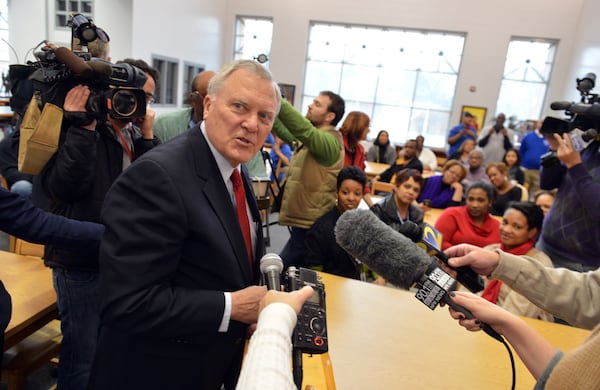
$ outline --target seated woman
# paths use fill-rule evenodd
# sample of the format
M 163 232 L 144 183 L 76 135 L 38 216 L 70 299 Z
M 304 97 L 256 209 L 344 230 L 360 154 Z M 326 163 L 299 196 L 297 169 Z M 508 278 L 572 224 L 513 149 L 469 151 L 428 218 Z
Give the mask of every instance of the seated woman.
M 486 166 L 486 173 L 497 192 L 497 197 L 492 206 L 490 211 L 494 215 L 502 216 L 509 203 L 513 201 L 520 201 L 522 196 L 521 188 L 510 181 L 508 177 L 508 168 L 505 163 L 498 162 L 500 163 L 491 163 Z
M 540 207 L 532 202 L 514 202 L 509 205 L 504 214 L 500 227 L 500 244 L 488 245 L 485 249 L 493 250 L 498 248 L 505 252 L 520 256 L 526 255 L 535 259 L 547 267 L 553 266 L 549 257 L 542 252 L 534 248 L 535 242 L 541 229 L 544 215 Z M 555 318 L 551 314 L 539 308 L 524 297 L 511 289 L 499 280 L 489 280 L 481 297 L 500 306 L 514 314 L 552 322 Z
M 442 249 L 444 250 L 454 245 L 462 243 L 467 243 L 481 247 L 500 242 L 500 237 L 499 230 L 500 222 L 489 215 L 489 209 L 495 197 L 494 189 L 487 183 L 480 181 L 474 183 L 467 189 L 466 198 L 466 202 L 465 206 L 451 207 L 443 211 L 436 221 L 435 228 L 443 234 Z
M 390 144 L 389 137 L 389 133 L 385 130 L 380 130 L 373 144 L 369 149 L 366 156 L 367 161 L 380 163 L 387 164 L 391 164 L 395 161 L 396 157 L 396 151 L 394 147 Z
M 472 150 L 474 150 L 476 145 L 474 140 L 470 139 L 466 139 L 460 147 L 459 150 L 452 154 L 448 159 L 451 160 L 456 160 L 460 162 L 465 167 L 469 165 L 469 156 Z
M 393 192 L 386 196 L 383 201 L 377 203 L 371 207 L 371 211 L 375 213 L 381 220 L 394 229 L 415 242 L 420 241 L 422 237 L 423 229 L 423 222 L 424 212 L 413 204 L 420 192 L 424 182 L 420 172 L 414 169 L 403 169 L 396 176 L 395 184 Z
M 534 199 L 534 203 L 539 206 L 542 210 L 545 216 L 547 215 L 554 202 L 555 198 L 555 192 L 547 190 L 540 190 L 535 194 Z
M 358 262 L 335 242 L 334 228 L 339 217 L 343 212 L 357 208 L 363 195 L 363 190 L 367 181 L 366 174 L 356 166 L 349 166 L 341 169 L 337 177 L 337 199 L 336 206 L 317 220 L 308 231 L 305 241 L 306 251 L 306 263 L 312 268 L 340 276 L 357 279 L 367 280 L 369 272 L 362 264 Z
M 521 158 L 519 153 L 517 149 L 511 148 L 506 151 L 503 157 L 502 161 L 507 165 L 508 169 L 508 174 L 509 180 L 513 180 L 519 184 L 523 185 L 525 180 L 525 175 L 524 170 L 521 166 Z
M 448 160 L 444 165 L 441 175 L 432 176 L 426 179 L 422 191 L 418 198 L 418 206 L 421 210 L 426 211 L 430 208 L 444 208 L 461 204 L 463 195 L 463 188 L 460 182 L 466 177 L 467 169 L 456 160 Z

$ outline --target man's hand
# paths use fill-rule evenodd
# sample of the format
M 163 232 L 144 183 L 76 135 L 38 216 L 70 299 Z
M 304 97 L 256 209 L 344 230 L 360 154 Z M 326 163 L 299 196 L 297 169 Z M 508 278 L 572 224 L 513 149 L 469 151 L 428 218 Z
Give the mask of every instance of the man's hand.
M 495 252 L 487 250 L 468 244 L 461 244 L 448 248 L 444 252 L 449 258 L 449 265 L 455 268 L 462 266 L 468 266 L 480 275 L 489 276 L 496 268 L 499 262 L 499 254 Z
M 261 311 L 267 306 L 272 303 L 278 302 L 285 303 L 291 306 L 295 311 L 298 314 L 302 308 L 306 300 L 307 300 L 313 295 L 314 291 L 312 287 L 308 286 L 304 286 L 302 289 L 290 292 L 284 292 L 273 290 L 268 291 L 261 300 L 259 306 L 259 311 Z
M 556 153 L 557 151 L 557 156 L 560 161 L 564 162 L 568 169 L 573 166 L 581 163 L 581 156 L 579 152 L 575 151 L 570 138 L 566 132 L 562 137 L 557 134 L 553 134 L 555 141 L 556 139 L 557 146 Z
M 251 286 L 231 293 L 232 308 L 231 313 L 231 319 L 247 324 L 252 324 L 257 323 L 259 311 L 259 304 L 261 300 L 267 292 L 266 286 Z
M 86 113 L 86 103 L 90 95 L 90 91 L 88 87 L 83 85 L 77 85 L 68 91 L 65 97 L 65 100 L 63 105 L 63 109 L 65 112 L 82 113 Z M 96 120 L 94 120 L 88 124 L 80 127 L 89 130 L 94 131 L 96 127 Z
M 154 135 L 153 128 L 155 117 L 155 111 L 147 107 L 146 110 L 146 114 L 144 118 L 139 118 L 134 121 L 140 128 L 142 135 L 142 139 L 150 140 L 154 139 Z

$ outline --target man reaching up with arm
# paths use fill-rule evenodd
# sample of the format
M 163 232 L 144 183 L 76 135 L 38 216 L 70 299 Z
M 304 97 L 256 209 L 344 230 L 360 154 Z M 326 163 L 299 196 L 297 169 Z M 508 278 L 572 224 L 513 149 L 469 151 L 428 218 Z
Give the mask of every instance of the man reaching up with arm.
M 282 102 L 281 110 L 273 126 L 273 131 L 288 143 L 296 141 L 302 142 L 292 158 L 289 169 L 279 217 L 279 224 L 291 227 L 291 236 L 280 254 L 286 268 L 291 265 L 300 266 L 305 263 L 305 252 L 304 241 L 307 231 L 317 219 L 332 208 L 335 203 L 336 182 L 337 174 L 343 166 L 344 157 L 342 135 L 334 128 L 344 115 L 345 101 L 338 95 L 329 91 L 323 91 L 310 104 L 305 118 L 286 101 Z

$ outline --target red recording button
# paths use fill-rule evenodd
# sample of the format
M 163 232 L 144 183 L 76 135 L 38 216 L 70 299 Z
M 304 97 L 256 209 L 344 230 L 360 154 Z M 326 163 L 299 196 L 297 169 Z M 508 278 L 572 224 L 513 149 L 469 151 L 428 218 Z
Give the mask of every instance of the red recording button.
M 314 338 L 314 341 L 313 341 L 316 346 L 322 346 L 324 345 L 324 341 L 320 336 L 319 338 L 318 336 Z

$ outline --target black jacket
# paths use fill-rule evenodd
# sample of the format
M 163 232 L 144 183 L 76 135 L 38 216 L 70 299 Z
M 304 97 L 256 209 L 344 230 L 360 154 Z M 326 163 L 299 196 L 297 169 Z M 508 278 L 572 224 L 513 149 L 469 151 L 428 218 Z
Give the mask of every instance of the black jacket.
M 112 128 L 107 122 L 98 122 L 95 132 L 73 126 L 63 128 L 58 151 L 48 162 L 41 173 L 43 189 L 50 200 L 50 211 L 56 214 L 83 221 L 100 222 L 100 212 L 106 193 L 123 169 L 123 149 Z M 97 248 L 75 251 L 67 250 L 47 245 L 45 252 L 45 264 L 49 266 L 77 270 L 97 271 L 98 267 L 98 257 Z M 155 136 L 153 140 L 143 140 L 140 133 L 134 137 L 134 157 L 138 157 L 161 142 Z
M 406 168 L 415 169 L 422 173 L 423 171 L 423 163 L 417 158 L 415 158 L 406 164 L 398 164 L 395 161 L 390 167 L 380 174 L 380 179 L 381 181 L 390 183 L 391 178 L 392 179 L 393 175 Z
M 359 279 L 360 275 L 360 266 L 353 257 L 337 244 L 334 233 L 335 226 L 340 214 L 337 207 L 335 207 L 319 218 L 308 231 L 305 241 L 306 251 L 306 263 L 310 266 L 321 266 L 323 271 L 332 274 L 349 278 Z
M 414 205 L 410 205 L 408 211 L 408 221 L 400 221 L 394 199 L 395 193 L 389 193 L 384 200 L 375 204 L 371 207 L 371 211 L 374 213 L 385 223 L 414 242 L 420 241 L 422 237 L 423 232 L 424 212 Z

